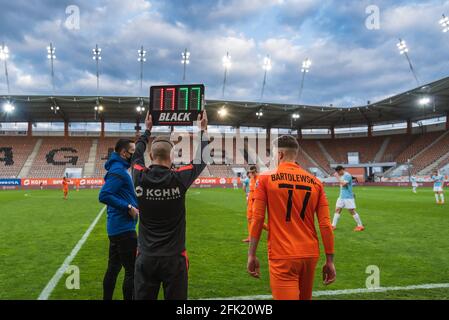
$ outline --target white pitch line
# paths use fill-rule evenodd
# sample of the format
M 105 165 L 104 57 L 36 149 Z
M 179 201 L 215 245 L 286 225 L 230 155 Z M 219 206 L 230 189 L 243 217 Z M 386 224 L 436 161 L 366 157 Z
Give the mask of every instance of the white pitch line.
M 449 283 L 436 283 L 434 284 L 424 284 L 418 285 L 402 286 L 382 287 L 374 289 L 361 288 L 355 289 L 333 290 L 316 291 L 311 294 L 315 297 L 324 296 L 346 295 L 351 294 L 374 293 L 392 291 L 399 291 L 420 290 L 424 290 L 444 288 L 449 288 Z M 267 300 L 272 299 L 272 295 L 255 295 L 253 296 L 240 296 L 232 297 L 216 298 L 204 299 L 207 300 Z
M 68 267 L 84 244 L 92 231 L 98 222 L 106 208 L 105 205 L 100 211 L 94 220 L 81 238 L 76 245 L 72 250 L 69 256 L 67 256 L 63 263 L 56 272 L 39 295 L 38 300 L 47 300 L 54 289 L 64 274 Z

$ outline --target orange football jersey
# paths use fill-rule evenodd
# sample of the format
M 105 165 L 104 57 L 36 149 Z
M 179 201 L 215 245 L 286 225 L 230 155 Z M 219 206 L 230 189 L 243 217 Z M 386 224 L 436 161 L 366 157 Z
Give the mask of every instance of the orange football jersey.
M 332 254 L 334 249 L 334 241 L 329 212 L 329 207 L 322 183 L 314 176 L 295 163 L 287 162 L 280 164 L 277 169 L 264 173 L 259 176 L 257 187 L 254 194 L 253 217 L 251 228 L 251 236 L 259 239 L 265 216 L 265 208 L 268 212 L 268 253 L 270 259 L 285 259 L 319 257 L 319 243 L 315 225 L 315 212 L 317 216 L 326 254 Z

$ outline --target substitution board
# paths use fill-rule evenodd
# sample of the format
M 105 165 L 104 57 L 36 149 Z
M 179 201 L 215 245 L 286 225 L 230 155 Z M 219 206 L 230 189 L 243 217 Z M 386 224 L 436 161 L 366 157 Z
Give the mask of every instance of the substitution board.
M 200 84 L 190 84 L 188 85 L 172 85 L 154 86 L 150 87 L 150 110 L 154 125 L 168 125 L 172 126 L 191 125 L 196 121 L 199 113 L 203 110 L 204 100 L 204 85 Z

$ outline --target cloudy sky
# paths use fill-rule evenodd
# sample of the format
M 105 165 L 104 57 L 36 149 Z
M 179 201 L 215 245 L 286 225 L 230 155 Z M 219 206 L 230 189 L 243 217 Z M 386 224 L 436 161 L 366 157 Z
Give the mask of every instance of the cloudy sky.
M 39 1 L 17 0 L 0 0 L 0 41 L 4 41 L 11 51 L 8 63 L 12 94 L 51 94 L 50 66 L 46 56 L 46 48 L 50 41 L 55 45 L 57 58 L 55 64 L 56 94 L 96 95 L 95 63 L 92 57 L 92 49 L 97 42 L 102 49 L 102 59 L 100 65 L 100 95 L 141 95 L 140 90 L 137 51 L 142 44 L 147 51 L 147 61 L 144 67 L 144 88 L 154 84 L 182 83 L 181 51 L 187 47 L 191 53 L 190 62 L 187 69 L 187 81 L 191 83 L 205 83 L 207 99 L 221 99 L 223 76 L 222 58 L 228 50 L 232 58 L 225 98 L 229 100 L 259 101 L 263 77 L 262 62 L 267 53 L 271 56 L 273 68 L 268 74 L 263 102 L 298 103 L 301 61 L 308 57 L 314 62 L 306 77 L 301 103 L 319 105 L 351 106 L 365 104 L 367 100 L 374 101 L 415 87 L 416 83 L 408 68 L 405 58 L 399 55 L 396 46 L 399 37 L 406 39 L 420 82 L 427 83 L 445 77 L 449 72 L 449 34 L 442 33 L 438 21 L 443 13 L 449 14 L 449 1 L 357 0 L 169 0 L 93 0 L 87 1 L 43 0 Z M 3 69 L 0 69 L 0 94 L 6 94 L 6 87 Z M 375 28 L 376 14 L 372 14 L 370 4 L 379 9 L 379 29 Z

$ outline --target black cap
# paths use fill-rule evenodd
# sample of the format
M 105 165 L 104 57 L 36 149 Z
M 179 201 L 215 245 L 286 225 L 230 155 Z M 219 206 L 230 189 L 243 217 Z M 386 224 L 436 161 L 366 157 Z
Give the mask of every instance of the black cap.
M 335 171 L 339 172 L 338 171 L 345 169 L 343 166 L 340 165 L 336 167 L 335 170 Z

